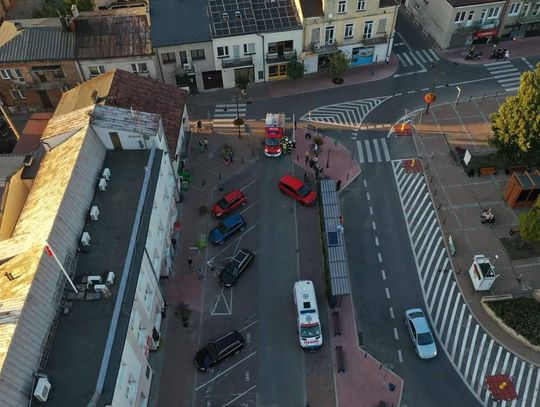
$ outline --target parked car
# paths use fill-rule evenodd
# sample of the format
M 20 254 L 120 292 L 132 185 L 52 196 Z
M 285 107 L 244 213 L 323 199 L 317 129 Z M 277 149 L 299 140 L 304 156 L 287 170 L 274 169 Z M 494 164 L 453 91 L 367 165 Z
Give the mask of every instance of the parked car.
M 239 231 L 243 231 L 245 228 L 246 222 L 244 218 L 240 215 L 236 214 L 225 217 L 219 225 L 210 231 L 209 236 L 209 240 L 213 243 L 218 245 L 222 245 L 226 239 L 236 232 Z
M 240 249 L 227 263 L 219 273 L 219 281 L 227 287 L 231 287 L 236 283 L 238 279 L 242 274 L 254 258 L 254 254 L 250 251 L 246 249 Z
M 295 177 L 288 175 L 284 175 L 280 180 L 278 184 L 279 189 L 284 193 L 288 195 L 297 201 L 304 205 L 309 206 L 313 205 L 316 201 L 317 196 L 316 192 L 307 187 L 301 180 Z
M 195 364 L 198 369 L 204 372 L 209 371 L 213 366 L 230 356 L 239 352 L 244 346 L 245 342 L 241 334 L 237 331 L 231 331 L 218 339 L 208 344 L 202 349 L 197 352 L 195 358 Z
M 437 348 L 432 334 L 427 321 L 422 310 L 419 308 L 415 308 L 405 311 L 405 322 L 416 352 L 421 359 L 429 359 L 434 358 L 437 354 Z
M 225 195 L 218 201 L 214 204 L 211 211 L 213 215 L 219 218 L 224 216 L 241 206 L 244 206 L 247 202 L 247 197 L 239 190 L 233 190 Z

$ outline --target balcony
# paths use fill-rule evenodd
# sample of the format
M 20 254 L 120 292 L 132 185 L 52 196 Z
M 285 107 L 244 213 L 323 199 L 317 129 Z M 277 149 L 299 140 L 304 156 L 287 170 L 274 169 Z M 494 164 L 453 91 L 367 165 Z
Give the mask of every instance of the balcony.
M 240 58 L 236 58 L 222 59 L 222 67 L 223 69 L 232 68 L 236 68 L 253 66 L 253 63 L 252 56 L 248 56 L 246 57 Z
M 329 54 L 337 52 L 338 50 L 334 40 L 332 40 L 327 43 L 313 42 L 307 47 L 303 48 L 305 53 L 317 54 L 321 55 L 322 54 Z
M 191 64 L 185 63 L 186 64 L 182 64 L 182 66 L 177 66 L 175 70 L 175 75 L 182 75 L 180 76 L 194 74 L 195 72 L 195 66 Z
M 297 54 L 296 50 L 290 50 L 292 51 L 287 51 L 275 53 L 267 53 L 266 56 L 266 62 L 270 64 L 272 63 L 287 62 L 292 58 L 297 56 Z
M 369 38 L 364 37 L 361 42 L 364 46 L 371 46 L 379 44 L 386 43 L 388 39 L 386 34 L 385 32 L 383 33 L 378 33 L 374 35 L 373 35 Z
M 38 80 L 31 82 L 24 82 L 12 81 L 16 88 L 30 90 L 47 90 L 62 89 L 67 86 L 64 80 L 51 81 L 43 82 Z
M 526 16 L 520 15 L 517 17 L 517 21 L 521 24 L 526 24 L 540 22 L 540 13 L 536 15 L 532 15 L 532 9 Z

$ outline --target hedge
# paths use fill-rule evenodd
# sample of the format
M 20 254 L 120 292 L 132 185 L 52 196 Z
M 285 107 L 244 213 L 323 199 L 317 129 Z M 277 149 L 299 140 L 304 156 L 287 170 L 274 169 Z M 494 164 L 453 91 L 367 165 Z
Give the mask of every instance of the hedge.
M 516 299 L 487 303 L 490 307 L 503 322 L 525 338 L 534 345 L 540 346 L 540 303 L 532 298 L 520 298 Z

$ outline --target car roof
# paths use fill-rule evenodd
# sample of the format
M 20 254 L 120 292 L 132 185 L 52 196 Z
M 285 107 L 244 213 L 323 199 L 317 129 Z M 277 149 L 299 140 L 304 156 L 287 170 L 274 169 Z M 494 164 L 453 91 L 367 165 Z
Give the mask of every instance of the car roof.
M 234 331 L 229 332 L 218 339 L 214 342 L 217 344 L 219 343 L 220 345 L 227 346 L 239 340 L 243 340 L 242 336 L 239 332 L 234 330 Z
M 227 217 L 223 219 L 223 224 L 228 225 L 226 226 L 237 224 L 243 222 L 244 222 L 244 218 L 241 215 L 237 214 L 232 214 L 234 215 L 227 216 Z
M 411 320 L 414 326 L 417 333 L 431 332 L 423 311 L 419 308 L 413 308 L 415 309 L 410 309 L 405 312 Z
M 230 201 L 238 197 L 243 195 L 243 193 L 239 190 L 234 190 L 229 192 L 224 196 L 224 198 L 225 200 Z
M 286 175 L 281 178 L 280 182 L 281 182 L 290 186 L 296 190 L 303 186 L 303 182 L 299 179 L 290 175 Z

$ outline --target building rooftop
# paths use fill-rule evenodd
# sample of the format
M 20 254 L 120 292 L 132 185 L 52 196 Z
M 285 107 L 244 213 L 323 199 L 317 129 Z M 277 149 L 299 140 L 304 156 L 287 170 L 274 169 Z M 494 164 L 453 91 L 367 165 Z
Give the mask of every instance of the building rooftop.
M 300 18 L 293 0 L 277 0 L 273 1 L 261 0 L 208 0 L 208 5 L 210 14 L 212 33 L 213 37 L 222 37 L 267 32 L 294 30 L 302 28 Z
M 303 18 L 312 18 L 324 16 L 324 13 L 322 5 L 322 0 L 299 0 L 300 5 Z
M 480 4 L 501 3 L 501 4 L 505 2 L 502 0 L 447 0 L 449 4 L 453 7 L 459 7 L 475 5 Z
M 150 32 L 149 18 L 144 7 L 135 7 L 131 8 L 124 8 L 81 12 L 72 22 L 75 32 L 75 53 L 78 59 L 92 59 L 126 57 L 149 55 L 153 54 Z
M 17 20 L 4 21 L 0 28 L 0 63 L 5 62 L 23 62 L 54 60 L 68 60 L 75 59 L 75 54 L 74 50 L 75 38 L 74 33 L 67 31 L 63 29 L 59 18 L 43 18 L 45 19 Z
M 55 112 L 55 117 L 85 107 L 90 107 L 97 103 L 101 105 L 118 107 L 139 112 L 153 113 L 161 116 L 165 133 L 167 138 L 169 150 L 171 154 L 175 153 L 180 131 L 181 121 L 185 107 L 187 95 L 186 91 L 160 82 L 121 70 L 114 70 L 90 80 L 63 94 L 62 98 Z
M 152 0 L 150 3 L 150 14 L 152 23 L 151 30 L 152 42 L 155 47 L 160 47 L 195 43 L 211 41 L 210 22 L 208 15 L 208 9 L 205 0 Z
M 132 235 L 139 203 L 143 206 L 140 225 L 135 236 L 145 237 L 147 233 L 155 191 L 160 169 L 162 150 L 156 150 L 152 162 L 148 161 L 152 152 L 148 150 L 108 151 L 103 167 L 109 168 L 114 179 L 105 192 L 97 191 L 92 202 L 99 207 L 100 214 L 99 221 L 86 224 L 85 229 L 93 237 L 89 252 L 79 255 L 74 282 L 86 299 L 73 300 L 70 312 L 60 318 L 47 366 L 45 370 L 51 382 L 55 387 L 44 405 L 58 407 L 86 406 L 94 394 L 99 375 L 105 379 L 103 390 L 96 406 L 111 404 L 130 318 L 130 314 L 145 246 L 144 238 L 138 239 L 132 259 L 126 257 Z M 92 300 L 93 289 L 86 290 L 85 276 L 105 276 L 110 270 L 115 274 L 115 282 L 110 288 L 111 296 Z M 146 202 L 141 197 L 147 166 L 151 170 L 148 191 L 144 191 Z M 112 332 L 114 307 L 120 307 L 116 331 Z M 110 360 L 103 362 L 106 344 L 108 340 L 112 346 Z M 119 296 L 123 279 L 125 284 L 125 295 Z M 123 216 L 117 216 L 120 207 Z
M 27 122 L 19 139 L 13 150 L 13 154 L 18 153 L 29 154 L 39 149 L 42 135 L 46 127 L 49 120 L 53 114 L 50 112 L 45 112 L 41 113 L 33 113 Z

